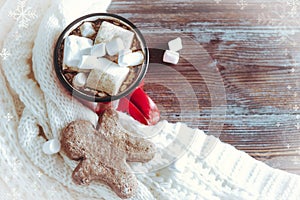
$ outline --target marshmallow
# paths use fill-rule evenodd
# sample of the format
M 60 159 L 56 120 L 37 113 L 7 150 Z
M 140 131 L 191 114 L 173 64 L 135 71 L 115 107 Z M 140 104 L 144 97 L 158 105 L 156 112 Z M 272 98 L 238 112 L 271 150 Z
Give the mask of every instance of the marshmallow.
M 93 69 L 98 68 L 101 64 L 100 65 L 99 61 L 96 56 L 84 55 L 83 55 L 81 59 L 81 62 L 79 63 L 78 68 L 84 70 L 89 69 Z
M 91 51 L 91 55 L 94 56 L 98 57 L 102 57 L 106 55 L 106 44 L 104 43 L 99 43 L 101 44 L 97 44 L 92 47 Z
M 83 87 L 86 83 L 87 77 L 85 73 L 79 73 L 75 75 L 72 82 L 73 86 L 77 88 L 79 87 Z
M 164 62 L 173 64 L 177 64 L 179 60 L 179 53 L 169 50 L 166 50 L 163 56 L 163 60 Z
M 118 58 L 119 58 L 127 54 L 132 53 L 132 50 L 130 49 L 124 49 L 120 51 L 119 54 Z
M 177 38 L 168 42 L 169 50 L 174 51 L 174 52 L 178 51 L 182 49 L 182 41 L 180 37 Z
M 114 38 L 109 42 L 106 44 L 106 50 L 108 54 L 108 55 L 113 56 L 117 54 L 122 50 L 124 49 L 124 44 L 122 40 L 120 39 L 122 38 L 117 37 L 115 38 Z
M 71 35 L 67 37 L 66 36 L 64 43 L 64 64 L 69 67 L 73 67 L 76 68 L 80 62 L 82 55 L 86 55 L 90 54 L 91 48 L 93 44 L 93 41 L 90 39 L 84 37 L 74 36 L 76 35 Z
M 58 139 L 51 139 L 44 143 L 42 149 L 45 154 L 51 155 L 59 152 L 61 147 L 60 142 Z
M 99 58 L 101 65 L 99 68 L 91 70 L 91 71 L 87 79 L 87 83 L 86 86 L 93 89 L 100 91 L 105 92 L 110 95 L 116 95 L 118 92 L 122 84 L 126 78 L 129 72 L 129 69 L 120 67 L 115 63 L 105 58 Z
M 128 66 L 127 63 L 125 63 L 124 59 L 125 55 L 132 53 L 132 50 L 130 49 L 124 49 L 120 51 L 118 57 L 118 62 L 119 66 L 123 67 L 127 67 Z
M 99 70 L 100 68 L 102 71 L 106 71 L 109 69 L 107 68 L 119 66 L 117 64 L 110 60 L 106 58 L 98 58 L 98 60 L 100 64 Z
M 123 67 L 134 66 L 136 66 L 142 64 L 144 60 L 144 55 L 141 51 L 133 52 L 134 53 L 130 52 L 126 51 L 128 52 L 123 52 L 119 54 L 118 60 L 118 64 Z
M 112 40 L 113 38 L 120 37 L 124 44 L 124 46 L 126 49 L 130 49 L 131 48 L 134 36 L 134 34 L 132 31 L 125 29 L 121 27 L 108 22 L 104 21 L 101 25 L 97 34 L 95 41 L 96 45 L 98 43 L 106 43 Z
M 84 22 L 80 27 L 81 35 L 84 37 L 89 37 L 93 36 L 96 32 L 94 28 L 93 27 L 92 23 L 90 22 Z

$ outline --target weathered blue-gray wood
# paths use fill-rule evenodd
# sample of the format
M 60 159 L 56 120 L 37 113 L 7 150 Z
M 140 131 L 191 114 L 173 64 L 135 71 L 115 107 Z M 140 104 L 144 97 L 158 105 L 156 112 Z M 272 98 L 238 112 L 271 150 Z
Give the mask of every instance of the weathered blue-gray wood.
M 152 1 L 142 0 L 133 1 L 129 0 L 114 0 L 108 11 L 118 14 L 127 18 L 137 25 L 145 35 L 149 46 L 163 49 L 167 48 L 166 42 L 170 35 L 180 34 L 190 37 L 200 44 L 209 53 L 212 63 L 208 66 L 204 54 L 199 56 L 194 53 L 192 45 L 184 46 L 184 56 L 179 65 L 171 67 L 180 74 L 176 77 L 169 74 L 173 71 L 159 70 L 159 66 L 151 66 L 146 76 L 145 83 L 145 89 L 159 106 L 162 113 L 162 118 L 175 122 L 184 121 L 193 127 L 197 127 L 209 131 L 211 122 L 224 123 L 220 136 L 221 140 L 227 142 L 272 166 L 294 173 L 300 174 L 300 53 L 300 3 L 295 5 L 289 1 L 257 0 L 194 0 L 190 1 L 176 0 L 156 0 Z M 212 83 L 215 77 L 205 71 L 205 67 L 216 67 L 222 80 L 226 94 L 226 115 L 222 115 L 223 112 L 217 112 L 212 116 L 212 109 L 225 109 L 222 107 L 217 108 L 212 106 L 211 93 L 207 87 L 203 76 L 207 76 L 208 82 Z M 204 72 L 199 72 L 184 59 L 198 60 L 204 66 Z M 188 82 L 197 99 L 198 107 L 194 105 L 194 95 L 187 95 L 184 80 Z M 219 90 L 221 98 L 225 95 Z M 218 90 L 213 95 L 218 96 Z M 168 84 L 163 84 L 161 80 Z

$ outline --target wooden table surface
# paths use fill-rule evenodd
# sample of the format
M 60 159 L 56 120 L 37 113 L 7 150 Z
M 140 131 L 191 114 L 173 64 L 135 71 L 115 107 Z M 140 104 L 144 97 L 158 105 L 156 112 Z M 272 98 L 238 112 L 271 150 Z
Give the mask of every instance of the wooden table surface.
M 300 85 L 299 77 L 300 73 L 300 1 L 246 0 L 155 0 L 151 1 L 143 0 L 113 0 L 108 12 L 118 14 L 130 20 L 142 31 L 151 50 L 151 56 L 152 62 L 159 61 L 169 40 L 179 36 L 183 39 L 184 48 L 181 52 L 181 57 L 178 65 L 170 65 L 155 63 L 151 63 L 145 79 L 145 90 L 158 105 L 161 111 L 162 118 L 174 122 L 182 121 L 187 123 L 190 127 L 199 128 L 213 135 L 273 167 L 285 170 L 292 173 L 300 174 Z

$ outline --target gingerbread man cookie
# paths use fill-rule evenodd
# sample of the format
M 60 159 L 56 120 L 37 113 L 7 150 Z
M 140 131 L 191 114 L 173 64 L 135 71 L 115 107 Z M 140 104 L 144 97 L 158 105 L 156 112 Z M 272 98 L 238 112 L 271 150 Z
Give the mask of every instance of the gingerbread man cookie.
M 139 162 L 146 162 L 152 159 L 155 154 L 155 149 L 154 144 L 140 137 L 134 136 L 125 130 L 118 122 L 118 114 L 113 110 L 108 109 L 102 116 L 98 132 L 90 122 L 82 120 L 73 121 L 62 131 L 61 140 L 61 146 L 63 150 L 70 159 L 81 161 L 74 170 L 72 176 L 74 182 L 81 185 L 88 184 L 93 180 L 100 180 L 107 184 L 122 198 L 129 198 L 133 196 L 137 189 L 137 181 L 135 176 L 126 161 Z

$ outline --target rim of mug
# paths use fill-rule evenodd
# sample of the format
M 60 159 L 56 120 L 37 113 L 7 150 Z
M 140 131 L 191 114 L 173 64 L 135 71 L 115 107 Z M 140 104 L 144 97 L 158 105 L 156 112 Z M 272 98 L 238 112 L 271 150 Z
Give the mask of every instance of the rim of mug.
M 56 74 L 59 80 L 64 87 L 73 95 L 82 99 L 93 102 L 108 102 L 112 101 L 117 100 L 128 95 L 133 92 L 135 88 L 139 86 L 140 83 L 143 79 L 147 71 L 149 63 L 149 50 L 147 47 L 146 42 L 142 34 L 138 28 L 131 22 L 127 19 L 118 15 L 110 13 L 92 13 L 78 18 L 69 24 L 63 31 L 60 35 L 56 43 L 54 50 L 54 66 Z M 145 56 L 144 61 L 141 67 L 135 80 L 123 91 L 118 93 L 117 95 L 101 97 L 94 95 L 90 95 L 83 92 L 73 87 L 71 83 L 67 80 L 63 73 L 63 69 L 62 64 L 61 66 L 59 62 L 60 50 L 65 38 L 66 37 L 84 21 L 91 18 L 96 18 L 92 21 L 103 18 L 112 19 L 117 20 L 131 28 L 137 36 L 137 38 L 141 44 L 141 48 Z

